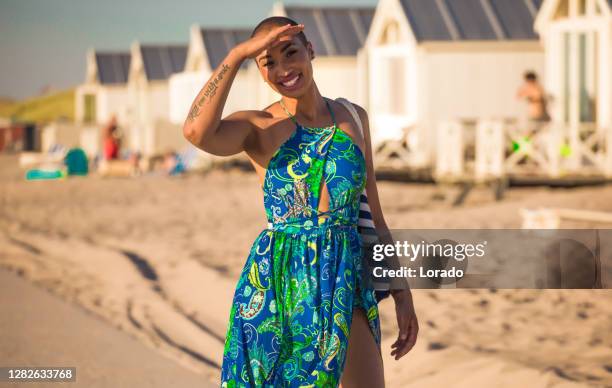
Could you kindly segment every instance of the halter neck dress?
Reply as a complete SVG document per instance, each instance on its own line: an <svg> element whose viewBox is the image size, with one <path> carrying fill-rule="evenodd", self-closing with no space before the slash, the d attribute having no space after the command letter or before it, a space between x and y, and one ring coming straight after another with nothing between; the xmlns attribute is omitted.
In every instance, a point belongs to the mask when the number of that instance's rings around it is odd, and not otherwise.
<svg viewBox="0 0 612 388"><path fill-rule="evenodd" d="M263 196L268 225L256 238L238 282L232 304L223 357L221 376L222 387L337 387L344 367L353 312L356 306L365 310L373 337L380 348L380 324L374 291L363 280L361 242L357 227L360 199L366 180L365 158L362 152L349 136L337 126L331 105L326 101L333 123L330 127L312 128L303 126L283 107L296 126L295 130L273 155L266 170L263 186ZM326 187L329 194L329 211L318 211L322 192Z"/></svg>

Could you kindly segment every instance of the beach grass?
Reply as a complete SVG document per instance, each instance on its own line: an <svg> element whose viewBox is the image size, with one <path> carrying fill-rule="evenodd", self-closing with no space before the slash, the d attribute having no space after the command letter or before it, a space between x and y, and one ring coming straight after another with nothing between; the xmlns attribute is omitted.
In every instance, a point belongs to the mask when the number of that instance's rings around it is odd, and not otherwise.
<svg viewBox="0 0 612 388"><path fill-rule="evenodd" d="M0 117L10 117L18 104L19 103L15 101L7 98L0 98Z"/></svg>
<svg viewBox="0 0 612 388"><path fill-rule="evenodd" d="M8 117L16 121L25 121L30 122L43 123L61 119L74 120L75 112L75 91L73 88L49 93L44 95L31 98L22 101L0 100L0 116Z"/></svg>

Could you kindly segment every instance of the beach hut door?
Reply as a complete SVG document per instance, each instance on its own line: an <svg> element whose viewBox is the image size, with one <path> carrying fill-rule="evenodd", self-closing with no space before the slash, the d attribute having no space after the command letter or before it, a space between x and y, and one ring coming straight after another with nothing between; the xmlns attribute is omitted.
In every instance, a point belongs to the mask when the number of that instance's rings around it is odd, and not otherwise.
<svg viewBox="0 0 612 388"><path fill-rule="evenodd" d="M384 140L383 138L393 138L402 137L401 130L408 125L409 113L409 59L405 49L401 50L390 47L376 48L372 57L370 93L370 106L373 111L377 140Z"/></svg>
<svg viewBox="0 0 612 388"><path fill-rule="evenodd" d="M374 106L377 112L384 114L401 116L406 114L407 86L406 78L407 68L407 60L406 56L399 53L382 53L378 58L377 63L372 75L374 79Z"/></svg>

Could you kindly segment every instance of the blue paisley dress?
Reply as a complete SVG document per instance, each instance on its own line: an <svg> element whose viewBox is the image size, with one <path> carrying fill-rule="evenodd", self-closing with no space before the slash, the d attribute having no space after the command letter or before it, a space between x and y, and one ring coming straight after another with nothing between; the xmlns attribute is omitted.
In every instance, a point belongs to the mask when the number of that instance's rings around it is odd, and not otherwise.
<svg viewBox="0 0 612 388"><path fill-rule="evenodd" d="M361 259L361 242L357 227L360 197L366 182L365 157L350 137L337 126L330 103L326 100L334 125L323 128L304 127L285 109L296 125L295 131L279 148L269 162L263 185L264 203L269 226L256 238L238 282L232 304L224 351L221 378L221 387L337 387L344 367L353 311L357 306L365 311L376 343L380 346L380 328L377 304L373 290L365 285ZM325 185L329 194L329 211L319 212L319 200Z"/></svg>

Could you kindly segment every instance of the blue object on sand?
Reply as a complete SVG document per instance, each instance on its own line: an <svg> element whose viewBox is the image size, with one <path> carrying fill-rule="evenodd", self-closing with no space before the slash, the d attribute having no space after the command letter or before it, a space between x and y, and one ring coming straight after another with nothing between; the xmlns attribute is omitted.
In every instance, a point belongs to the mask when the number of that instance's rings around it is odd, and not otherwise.
<svg viewBox="0 0 612 388"><path fill-rule="evenodd" d="M31 169L26 172L26 180L47 180L60 179L65 177L65 173L60 170L51 170Z"/></svg>
<svg viewBox="0 0 612 388"><path fill-rule="evenodd" d="M71 148L67 153L64 158L64 162L67 167L67 171L68 175L88 175L88 159L84 151L80 148Z"/></svg>
<svg viewBox="0 0 612 388"><path fill-rule="evenodd" d="M185 172L186 170L185 166L182 161L180 157L177 157L177 159L176 163L174 167L170 172L170 175L175 176L175 175L179 175Z"/></svg>

